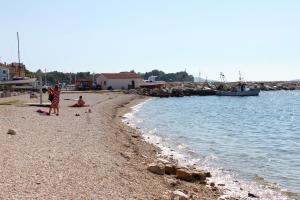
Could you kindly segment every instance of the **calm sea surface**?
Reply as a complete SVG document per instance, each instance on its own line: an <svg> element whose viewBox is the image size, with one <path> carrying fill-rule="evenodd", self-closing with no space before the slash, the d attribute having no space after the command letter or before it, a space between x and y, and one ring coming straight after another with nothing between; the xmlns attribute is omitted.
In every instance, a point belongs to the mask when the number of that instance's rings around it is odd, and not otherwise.
<svg viewBox="0 0 300 200"><path fill-rule="evenodd" d="M299 199L300 187L300 91L278 91L276 92L261 92L259 97L216 97L218 96L152 99L134 108L134 112L126 115L128 121L133 126L138 127L143 131L145 139L163 148L163 154L170 155L180 160L182 164L195 164L213 172L213 177L210 181L217 183L225 183L226 195L231 196L246 198L249 192L256 194L262 199Z"/></svg>

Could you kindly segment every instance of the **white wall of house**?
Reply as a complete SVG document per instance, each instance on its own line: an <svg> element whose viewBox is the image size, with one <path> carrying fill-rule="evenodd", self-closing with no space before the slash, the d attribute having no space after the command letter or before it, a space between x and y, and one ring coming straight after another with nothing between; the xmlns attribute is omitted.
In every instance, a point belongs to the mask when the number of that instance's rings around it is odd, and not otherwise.
<svg viewBox="0 0 300 200"><path fill-rule="evenodd" d="M101 88L104 89L108 89L110 86L113 89L128 89L128 85L132 85L132 81L134 81L134 83L135 87L139 87L143 80L141 79L136 78L134 79L107 79L105 76L101 75L96 79L97 85L101 85Z"/></svg>
<svg viewBox="0 0 300 200"><path fill-rule="evenodd" d="M96 84L101 86L102 88L103 90L104 88L105 83L106 85L107 79L107 78L101 74L96 78Z"/></svg>
<svg viewBox="0 0 300 200"><path fill-rule="evenodd" d="M0 81L5 81L9 80L9 69L4 67L0 67Z"/></svg>

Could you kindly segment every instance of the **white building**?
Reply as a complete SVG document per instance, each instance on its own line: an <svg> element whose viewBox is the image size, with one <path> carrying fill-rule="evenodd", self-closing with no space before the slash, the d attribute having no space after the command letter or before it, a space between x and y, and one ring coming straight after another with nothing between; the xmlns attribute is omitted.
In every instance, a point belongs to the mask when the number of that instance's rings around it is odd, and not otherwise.
<svg viewBox="0 0 300 200"><path fill-rule="evenodd" d="M0 67L0 81L8 81L9 79L9 69L5 67Z"/></svg>
<svg viewBox="0 0 300 200"><path fill-rule="evenodd" d="M139 87L143 80L138 74L129 72L122 72L120 73L103 73L99 75L96 79L96 81L97 85L101 86L102 89L131 89Z"/></svg>

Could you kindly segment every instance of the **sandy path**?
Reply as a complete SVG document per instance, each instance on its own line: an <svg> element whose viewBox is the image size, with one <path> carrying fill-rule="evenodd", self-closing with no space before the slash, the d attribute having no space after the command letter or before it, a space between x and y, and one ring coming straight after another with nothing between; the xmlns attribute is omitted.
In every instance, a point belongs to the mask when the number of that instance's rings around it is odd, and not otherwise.
<svg viewBox="0 0 300 200"><path fill-rule="evenodd" d="M115 108L121 108L123 112L128 110L128 103L137 97L116 93L106 93L102 94L82 94L87 102L92 105L92 113L87 112L88 108L70 108L66 106L75 103L71 101L61 100L61 111L60 116L44 116L35 112L38 108L34 107L14 106L0 106L0 125L1 129L0 140L0 199L161 199L166 197L166 191L170 188L163 177L149 173L146 169L146 164L152 160L155 154L155 148L142 141L132 139L130 135L132 130L119 123L120 115ZM80 94L62 94L61 98L77 98ZM9 128L16 129L17 135L5 134ZM13 98L22 99L28 101L28 95ZM74 116L77 112L81 116Z"/></svg>

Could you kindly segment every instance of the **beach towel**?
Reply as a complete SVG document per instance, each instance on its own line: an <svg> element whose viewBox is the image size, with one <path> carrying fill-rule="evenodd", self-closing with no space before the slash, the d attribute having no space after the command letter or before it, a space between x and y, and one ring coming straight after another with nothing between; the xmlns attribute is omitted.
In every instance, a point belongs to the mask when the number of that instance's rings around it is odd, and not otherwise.
<svg viewBox="0 0 300 200"><path fill-rule="evenodd" d="M42 109L38 109L36 112L40 113L42 115L49 115L49 112L41 110Z"/></svg>

